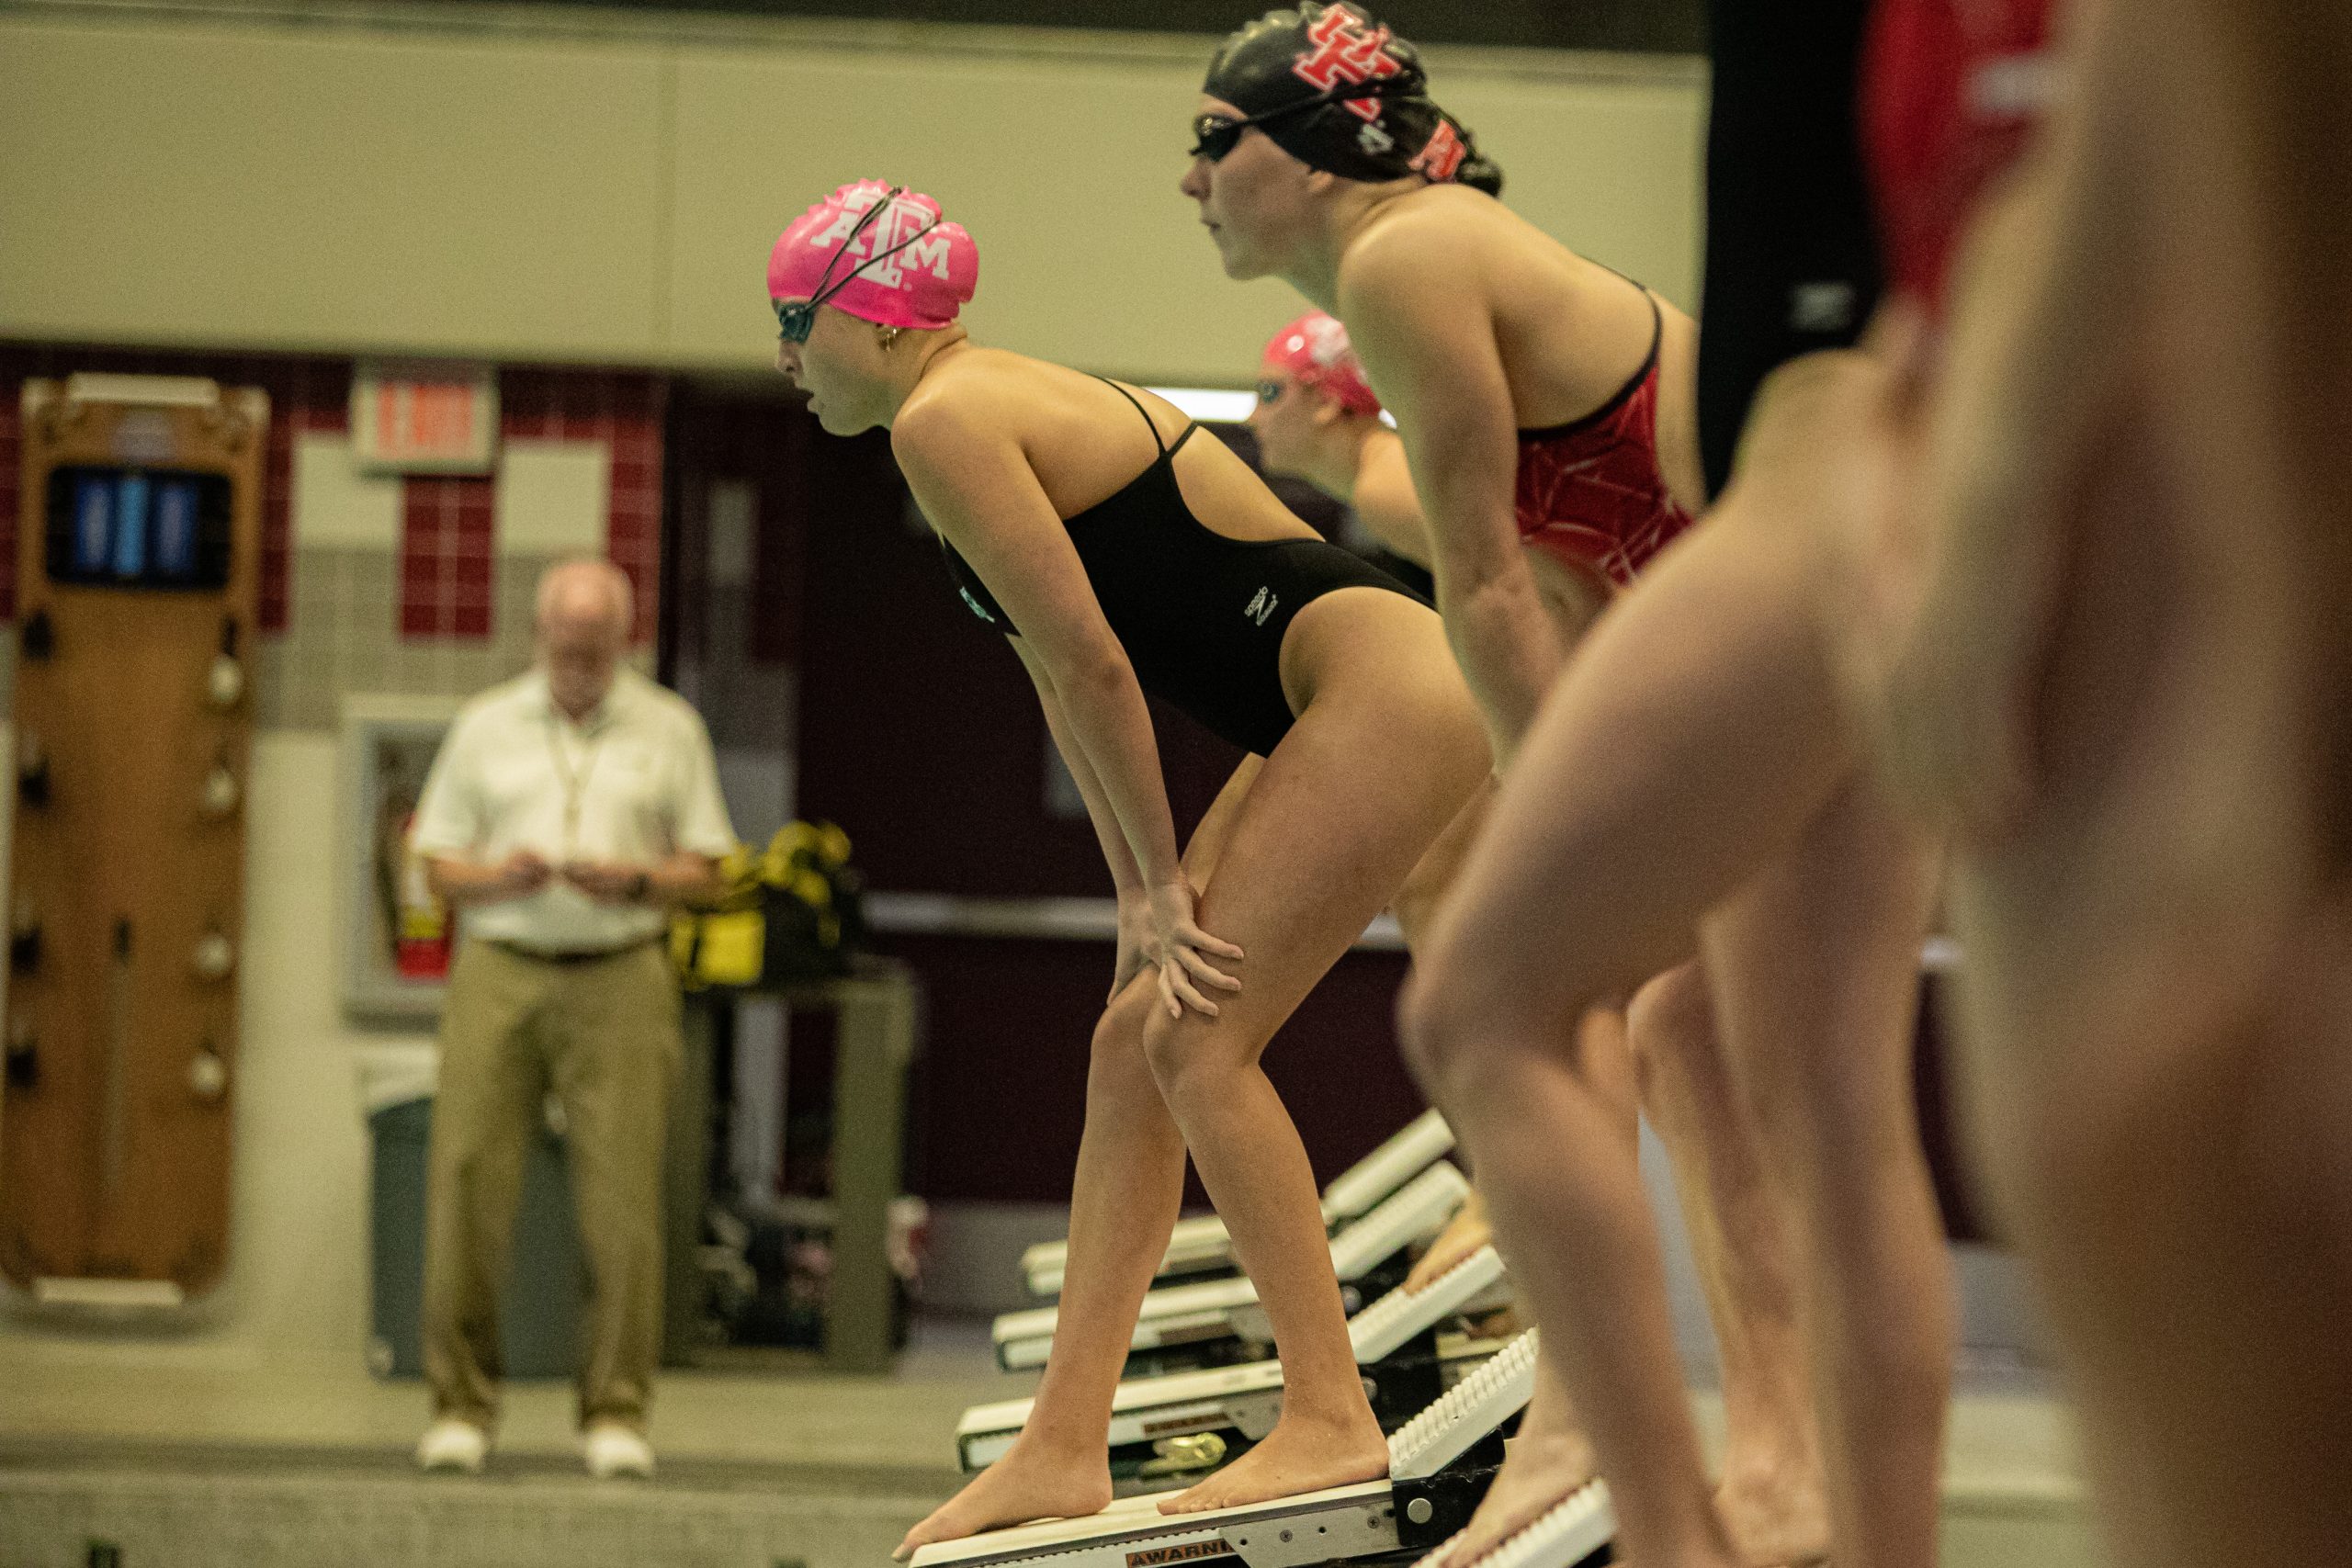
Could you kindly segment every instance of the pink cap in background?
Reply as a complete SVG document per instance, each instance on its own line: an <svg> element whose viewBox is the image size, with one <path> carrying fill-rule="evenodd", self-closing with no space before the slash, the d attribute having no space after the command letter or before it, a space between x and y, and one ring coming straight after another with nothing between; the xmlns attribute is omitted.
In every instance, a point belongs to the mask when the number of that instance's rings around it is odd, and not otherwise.
<svg viewBox="0 0 2352 1568"><path fill-rule="evenodd" d="M1269 343L1261 366L1265 372L1282 372L1303 385L1317 389L1357 414L1377 415L1382 403L1368 384L1343 324L1326 312L1312 311L1280 330Z"/></svg>

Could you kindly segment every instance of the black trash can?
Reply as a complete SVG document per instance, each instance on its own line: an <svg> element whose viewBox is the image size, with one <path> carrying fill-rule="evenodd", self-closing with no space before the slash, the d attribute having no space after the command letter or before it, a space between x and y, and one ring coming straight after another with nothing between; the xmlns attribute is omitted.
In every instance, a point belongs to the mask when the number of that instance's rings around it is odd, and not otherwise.
<svg viewBox="0 0 2352 1568"><path fill-rule="evenodd" d="M543 1127L527 1157L500 1314L505 1376L510 1379L569 1378L579 1364L579 1333L587 1280L578 1236L563 1141ZM432 1100L426 1096L382 1106L368 1114L372 1148L370 1371L382 1379L422 1377L421 1325L425 1189Z"/></svg>

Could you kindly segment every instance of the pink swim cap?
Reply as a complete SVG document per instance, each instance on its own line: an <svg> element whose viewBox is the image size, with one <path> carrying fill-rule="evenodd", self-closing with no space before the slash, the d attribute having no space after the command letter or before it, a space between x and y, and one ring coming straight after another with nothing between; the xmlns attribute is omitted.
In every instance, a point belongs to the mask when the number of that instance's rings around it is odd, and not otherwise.
<svg viewBox="0 0 2352 1568"><path fill-rule="evenodd" d="M933 330L949 325L975 292L978 263L976 243L960 225L943 220L939 204L931 197L872 179L842 186L791 223L775 243L767 268L768 291L772 299L804 299L833 306L876 325Z"/></svg>
<svg viewBox="0 0 2352 1568"><path fill-rule="evenodd" d="M1381 410L1380 400L1369 386L1343 324L1327 313L1314 310L1282 329L1268 344L1261 366L1264 371L1281 371L1304 385L1320 389L1349 411L1361 415L1377 415Z"/></svg>

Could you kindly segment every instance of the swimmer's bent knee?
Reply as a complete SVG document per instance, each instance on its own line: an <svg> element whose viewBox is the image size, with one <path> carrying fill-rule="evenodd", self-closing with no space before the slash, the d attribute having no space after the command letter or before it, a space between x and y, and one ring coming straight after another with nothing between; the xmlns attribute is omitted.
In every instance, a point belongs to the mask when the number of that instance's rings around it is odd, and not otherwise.
<svg viewBox="0 0 2352 1568"><path fill-rule="evenodd" d="M1540 1042L1546 1034L1544 1021L1532 1008L1514 1002L1515 992L1502 965L1471 959L1447 949L1417 962L1398 998L1397 1022L1406 1061L1427 1094L1444 1104L1484 1065L1503 1055Z"/></svg>
<svg viewBox="0 0 2352 1568"><path fill-rule="evenodd" d="M1151 1017L1159 1010L1156 986L1142 983L1124 988L1100 1016L1091 1036L1091 1060L1098 1065L1139 1065L1146 1060L1146 1032Z"/></svg>
<svg viewBox="0 0 2352 1568"><path fill-rule="evenodd" d="M1208 1019L1189 1010L1182 1016L1171 1016L1162 1005L1155 1005L1141 1027L1141 1049L1164 1101L1181 1116L1187 1106L1199 1111L1213 1111L1231 1094L1235 1074L1248 1066L1250 1061L1238 1055L1230 1035L1221 1035Z"/></svg>

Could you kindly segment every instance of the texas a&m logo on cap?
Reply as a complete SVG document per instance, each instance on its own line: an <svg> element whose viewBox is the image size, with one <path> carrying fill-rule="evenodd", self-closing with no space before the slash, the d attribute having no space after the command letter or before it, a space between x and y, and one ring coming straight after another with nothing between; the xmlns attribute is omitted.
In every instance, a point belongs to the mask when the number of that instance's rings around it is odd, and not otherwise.
<svg viewBox="0 0 2352 1568"><path fill-rule="evenodd" d="M808 240L810 247L825 251L846 243L845 257L867 264L856 269L857 277L887 288L908 290L915 286L914 273L927 271L940 282L950 281L953 249L948 234L940 231L940 211L929 198L907 192L892 197L889 187L877 181L866 181L844 189L839 212L829 226ZM870 222L860 223L869 209L888 198L890 206Z"/></svg>
<svg viewBox="0 0 2352 1568"><path fill-rule="evenodd" d="M1385 49L1394 35L1386 26L1371 27L1367 19L1342 4L1326 7L1308 27L1306 36L1314 48L1298 55L1292 68L1295 74L1323 93L1345 85L1357 85L1398 75L1403 67ZM1382 109L1377 96L1347 100L1346 107L1366 120L1377 120Z"/></svg>

